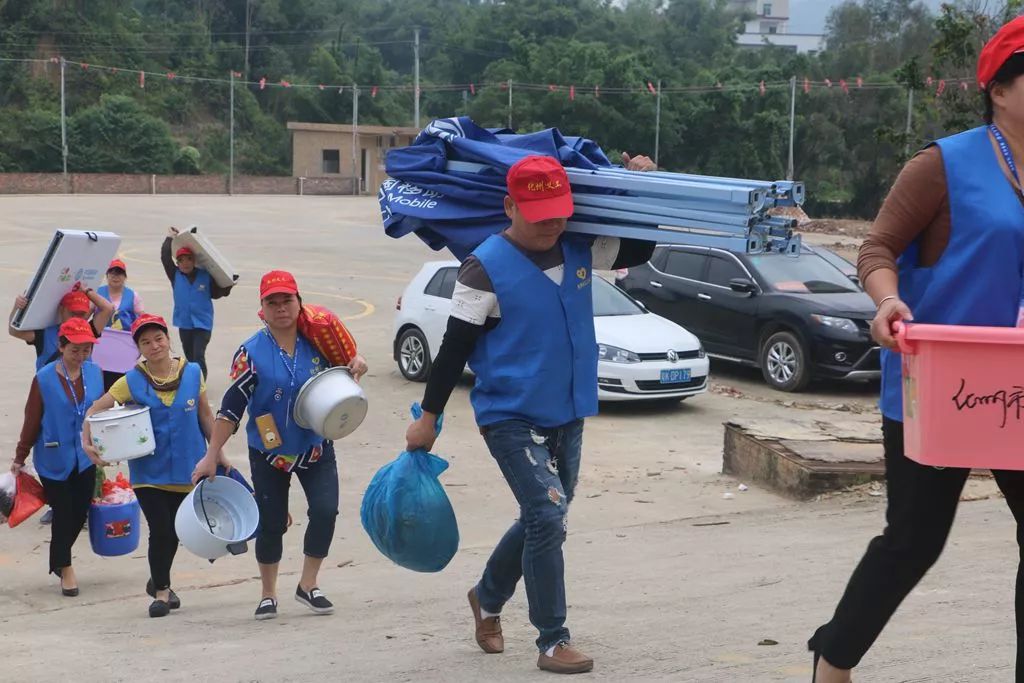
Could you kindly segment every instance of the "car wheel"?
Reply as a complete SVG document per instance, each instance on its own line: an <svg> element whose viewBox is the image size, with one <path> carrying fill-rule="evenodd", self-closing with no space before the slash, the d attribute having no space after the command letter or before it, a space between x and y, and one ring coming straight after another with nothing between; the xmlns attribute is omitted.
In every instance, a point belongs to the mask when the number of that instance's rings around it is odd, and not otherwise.
<svg viewBox="0 0 1024 683"><path fill-rule="evenodd" d="M429 374L432 364L427 341L422 332L418 328L412 327L402 332L398 341L398 364L401 374L410 381L425 382Z"/></svg>
<svg viewBox="0 0 1024 683"><path fill-rule="evenodd" d="M761 347L760 365L764 378L769 385L778 390L788 392L797 392L803 390L810 383L811 375L808 365L808 354L803 344L795 334L786 330L771 335Z"/></svg>

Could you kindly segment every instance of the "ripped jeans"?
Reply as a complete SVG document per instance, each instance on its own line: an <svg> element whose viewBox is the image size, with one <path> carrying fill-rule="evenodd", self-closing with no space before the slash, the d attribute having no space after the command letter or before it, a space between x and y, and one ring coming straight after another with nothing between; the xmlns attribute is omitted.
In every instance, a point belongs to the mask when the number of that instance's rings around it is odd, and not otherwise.
<svg viewBox="0 0 1024 683"><path fill-rule="evenodd" d="M520 506L520 516L503 537L491 555L477 589L479 604L489 612L498 613L513 594L520 577L525 579L530 621L540 633L536 643L541 652L571 637L566 626L566 600L562 546L566 537L568 508L577 483L581 453L583 419L554 428L540 428L518 419L488 425L483 431L485 441Z"/></svg>

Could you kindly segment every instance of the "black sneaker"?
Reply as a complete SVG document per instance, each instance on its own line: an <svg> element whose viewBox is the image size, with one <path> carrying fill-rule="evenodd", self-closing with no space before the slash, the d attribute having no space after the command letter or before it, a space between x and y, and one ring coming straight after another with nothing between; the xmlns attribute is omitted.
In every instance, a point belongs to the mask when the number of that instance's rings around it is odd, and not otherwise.
<svg viewBox="0 0 1024 683"><path fill-rule="evenodd" d="M316 614L331 614L334 610L334 606L324 595L321 590L317 587L312 588L308 594L299 587L296 588L295 600L305 605Z"/></svg>
<svg viewBox="0 0 1024 683"><path fill-rule="evenodd" d="M149 607L149 615L151 618L166 617L170 612L171 608L168 603L160 600L154 600Z"/></svg>
<svg viewBox="0 0 1024 683"><path fill-rule="evenodd" d="M255 620L265 620L277 618L277 601L272 598L263 598L260 602L255 613Z"/></svg>
<svg viewBox="0 0 1024 683"><path fill-rule="evenodd" d="M179 609L181 605L180 599L173 590L170 590L168 603L171 610ZM148 579L146 587L146 592L148 596L155 598L156 594L152 579Z"/></svg>

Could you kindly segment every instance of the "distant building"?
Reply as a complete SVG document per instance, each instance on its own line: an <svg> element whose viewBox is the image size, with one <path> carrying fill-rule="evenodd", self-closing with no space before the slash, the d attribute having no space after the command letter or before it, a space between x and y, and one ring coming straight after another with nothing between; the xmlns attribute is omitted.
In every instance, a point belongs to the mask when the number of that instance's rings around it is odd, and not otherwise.
<svg viewBox="0 0 1024 683"><path fill-rule="evenodd" d="M287 126L292 135L293 177L327 177L358 178L360 182L360 192L375 193L386 177L384 161L387 151L392 148L408 146L420 131L418 128L368 125L360 125L354 137L352 125L294 122L288 122ZM354 138L357 138L356 151L353 155Z"/></svg>
<svg viewBox="0 0 1024 683"><path fill-rule="evenodd" d="M790 0L729 0L729 5L733 10L747 14L748 20L744 26L744 31L737 36L737 44L742 47L759 48L767 44L792 50L796 52L813 54L823 49L825 36L820 34L795 34L788 31L790 16Z"/></svg>

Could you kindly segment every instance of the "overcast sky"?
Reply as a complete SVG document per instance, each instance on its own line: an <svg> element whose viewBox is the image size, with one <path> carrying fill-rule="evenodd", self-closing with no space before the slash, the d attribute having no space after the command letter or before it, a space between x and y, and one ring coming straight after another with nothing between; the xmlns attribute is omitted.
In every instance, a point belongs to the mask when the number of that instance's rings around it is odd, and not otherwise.
<svg viewBox="0 0 1024 683"><path fill-rule="evenodd" d="M823 33L825 29L825 21L830 10L845 0L791 0L790 7L791 18L788 32L795 33ZM923 0L933 11L937 11L943 0Z"/></svg>

